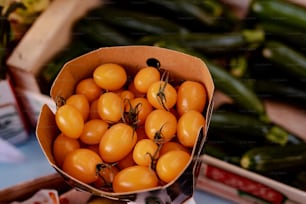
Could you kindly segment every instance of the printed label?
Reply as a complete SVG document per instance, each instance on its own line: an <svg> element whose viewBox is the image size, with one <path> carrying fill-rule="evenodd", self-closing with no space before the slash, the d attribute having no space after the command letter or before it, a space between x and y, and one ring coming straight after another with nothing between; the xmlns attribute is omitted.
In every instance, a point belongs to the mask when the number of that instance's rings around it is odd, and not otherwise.
<svg viewBox="0 0 306 204"><path fill-rule="evenodd" d="M205 176L208 178L232 187L240 191L244 192L261 199L269 202L270 203L280 204L283 203L286 198L284 195L277 191L269 187L257 182L247 178L241 176L224 170L207 164Z"/></svg>

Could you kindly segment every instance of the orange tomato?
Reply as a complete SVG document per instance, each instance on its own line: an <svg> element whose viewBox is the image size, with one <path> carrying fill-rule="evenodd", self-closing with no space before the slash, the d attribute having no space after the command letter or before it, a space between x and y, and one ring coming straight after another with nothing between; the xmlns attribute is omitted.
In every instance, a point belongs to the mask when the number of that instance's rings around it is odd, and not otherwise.
<svg viewBox="0 0 306 204"><path fill-rule="evenodd" d="M147 136L151 139L155 141L159 141L166 142L170 140L174 137L175 137L177 126L177 120L175 116L170 112L162 109L156 109L151 112L147 117L147 118L145 122L145 131Z"/></svg>
<svg viewBox="0 0 306 204"><path fill-rule="evenodd" d="M177 126L177 137L180 143L185 146L188 147L193 147L198 137L199 132L200 128L205 126L205 118L200 112L192 110L185 113L179 118Z"/></svg>
<svg viewBox="0 0 306 204"><path fill-rule="evenodd" d="M90 103L90 108L89 115L88 119L101 119L101 118L98 112L98 99L95 100Z"/></svg>
<svg viewBox="0 0 306 204"><path fill-rule="evenodd" d="M93 78L96 84L103 89L110 91L114 91L119 89L123 87L127 80L127 74L125 70L121 65L113 63L106 63L99 66L94 70L93 74Z"/></svg>
<svg viewBox="0 0 306 204"><path fill-rule="evenodd" d="M94 186L101 189L109 190L112 185L114 178L119 172L119 170L117 167L102 163L97 166L98 170L98 179L95 181Z"/></svg>
<svg viewBox="0 0 306 204"><path fill-rule="evenodd" d="M181 150L189 153L189 149L185 147L181 144L178 142L168 141L170 142L163 143L161 148L159 152L160 157L161 156L170 151L177 150Z"/></svg>
<svg viewBox="0 0 306 204"><path fill-rule="evenodd" d="M131 166L137 165L136 164L133 158L133 151L130 151L129 154L122 159L117 162L118 167L121 169L121 170Z"/></svg>
<svg viewBox="0 0 306 204"><path fill-rule="evenodd" d="M132 166L124 169L119 172L115 177L113 181L113 189L115 193L130 192L139 190L143 190L155 187L159 186L158 185L158 179L154 171L151 169L145 166L141 166L135 165L137 166Z"/></svg>
<svg viewBox="0 0 306 204"><path fill-rule="evenodd" d="M176 107L179 114L181 115L186 112L190 110L195 110L199 112L203 111L206 104L207 97L207 93L205 88L201 83L193 81L184 81L179 87L177 93L177 100Z"/></svg>
<svg viewBox="0 0 306 204"><path fill-rule="evenodd" d="M129 90L123 90L118 93L120 97L123 101L127 100L131 100L135 98L135 96L133 92Z"/></svg>
<svg viewBox="0 0 306 204"><path fill-rule="evenodd" d="M80 144L78 140L66 136L62 133L55 138L55 139L52 147L53 151L54 158L56 162L56 164L60 167L62 167L62 165L67 155L71 152L79 148L80 148Z"/></svg>
<svg viewBox="0 0 306 204"><path fill-rule="evenodd" d="M66 100L66 104L72 105L73 106L79 111L80 111L84 119L84 121L86 121L89 115L90 107L90 105L85 95L79 94L73 94Z"/></svg>
<svg viewBox="0 0 306 204"><path fill-rule="evenodd" d="M137 142L133 150L133 158L136 164L143 166L151 166L156 159L157 159L159 155L158 150L158 146L153 140L149 139L142 139Z"/></svg>
<svg viewBox="0 0 306 204"><path fill-rule="evenodd" d="M100 117L105 121L109 123L114 123L118 122L121 118L124 110L123 107L123 103L121 98L116 94L112 92L106 92L99 97L97 106Z"/></svg>
<svg viewBox="0 0 306 204"><path fill-rule="evenodd" d="M98 176L96 173L97 165L102 163L102 161L99 155L93 151L85 148L80 148L68 154L65 159L63 165L63 171L65 172L76 179L87 184L95 182L98 178Z"/></svg>
<svg viewBox="0 0 306 204"><path fill-rule="evenodd" d="M180 175L187 165L191 157L187 152L180 150L174 150L168 152L160 157L157 162L156 167L156 171L159 178L166 183L168 183L172 181L178 177Z"/></svg>
<svg viewBox="0 0 306 204"><path fill-rule="evenodd" d="M135 130L130 126L126 124L122 123L115 123L117 124L112 125L104 134L100 142L99 147L99 151L101 156L104 161L109 163L116 162L122 159L130 153L134 147L137 140L137 134Z"/></svg>
<svg viewBox="0 0 306 204"><path fill-rule="evenodd" d="M128 84L128 90L132 92L134 95L134 97L143 97L147 94L139 92L135 87L134 82L133 84L133 80L132 82Z"/></svg>
<svg viewBox="0 0 306 204"><path fill-rule="evenodd" d="M133 82L136 89L138 91L141 93L146 93L152 83L153 83L160 80L160 73L158 69L154 67L146 67L139 70L134 77L134 78Z"/></svg>
<svg viewBox="0 0 306 204"><path fill-rule="evenodd" d="M81 80L76 86L75 93L78 94L82 94L86 97L89 102L91 102L96 99L102 94L103 90L97 85L93 79L94 78L88 78Z"/></svg>
<svg viewBox="0 0 306 204"><path fill-rule="evenodd" d="M57 126L63 134L69 137L74 139L79 138L83 131L84 125L84 119L82 115L75 107L68 104L59 107L56 112L55 114L55 118Z"/></svg>
<svg viewBox="0 0 306 204"><path fill-rule="evenodd" d="M167 83L164 81L158 81L153 83L152 83L150 87L148 88L147 93L147 98L151 105L157 109L161 109L170 110L176 104L177 98L177 94L176 90L171 84Z"/></svg>
<svg viewBox="0 0 306 204"><path fill-rule="evenodd" d="M79 138L83 143L91 145L95 144L99 144L102 137L108 128L109 126L109 124L102 120L98 119L94 119L90 120L85 123L83 131L80 137Z"/></svg>

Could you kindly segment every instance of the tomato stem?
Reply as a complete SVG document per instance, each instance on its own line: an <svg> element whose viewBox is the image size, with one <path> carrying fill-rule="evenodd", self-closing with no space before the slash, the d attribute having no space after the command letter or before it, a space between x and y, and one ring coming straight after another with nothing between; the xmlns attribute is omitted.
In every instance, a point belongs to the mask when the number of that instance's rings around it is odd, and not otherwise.
<svg viewBox="0 0 306 204"><path fill-rule="evenodd" d="M56 105L57 109L62 106L65 105L66 101L62 96L57 96L55 100Z"/></svg>
<svg viewBox="0 0 306 204"><path fill-rule="evenodd" d="M157 98L159 102L162 106L164 109L168 111L168 109L165 104L167 101L167 99L165 93L165 89L167 85L169 82L169 71L164 71L166 72L163 72L161 79L161 87L160 85L159 90L157 94ZM165 83L162 83L163 82Z"/></svg>
<svg viewBox="0 0 306 204"><path fill-rule="evenodd" d="M129 111L123 111L122 119L124 123L131 125L133 128L134 129L136 128L138 123L139 123L138 117L139 111L139 107L143 104L139 103L134 107L132 105L129 99L125 99L125 103L124 104L127 102L129 106Z"/></svg>

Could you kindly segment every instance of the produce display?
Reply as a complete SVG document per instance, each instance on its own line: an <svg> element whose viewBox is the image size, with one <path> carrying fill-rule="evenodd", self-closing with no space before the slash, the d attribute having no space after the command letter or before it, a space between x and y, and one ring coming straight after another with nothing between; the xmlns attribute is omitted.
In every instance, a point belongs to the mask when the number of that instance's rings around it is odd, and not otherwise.
<svg viewBox="0 0 306 204"><path fill-rule="evenodd" d="M169 72L156 67L149 66L140 69L134 76L128 73L124 67L115 63L106 63L97 67L92 73L92 77L81 80L76 86L75 93L64 100L59 98L57 103L58 108L55 114L56 124L61 132L55 140L53 146L53 153L58 165L68 174L83 182L105 190L117 192L126 192L151 188L169 183L179 176L190 161L192 150L197 140L200 129L205 126L205 118L202 114L207 105L206 88L202 83L188 80L181 82L173 81ZM93 112L98 113L93 116Z"/></svg>
<svg viewBox="0 0 306 204"><path fill-rule="evenodd" d="M247 14L244 18L237 17L227 5L215 0L201 1L157 1L153 0L126 2L126 1L106 1L102 6L91 11L76 23L73 29L73 34L70 45L50 61L42 70L39 77L44 92L48 94L52 83L65 62L89 51L102 47L122 45L152 45L180 51L201 58L206 64L213 78L216 89L232 99L231 103L224 104L214 109L210 123L207 142L203 153L298 188L305 190L305 145L303 140L283 127L272 122L267 113L263 101L267 99L285 102L290 105L305 108L305 76L306 70L305 42L306 9L284 0L253 0L249 6ZM152 118L156 112L171 114L174 107L176 112L177 128L183 123L178 117L185 108L180 108L180 89L185 83L172 84L170 75L161 72L159 77L167 81L150 88L163 90L157 103L155 98L144 94L148 89L141 87L136 95L140 102L136 103L131 98L124 106L116 89L121 86L103 87L104 79L97 78L89 79L84 87L99 85L100 89L90 92L101 94L101 90L110 90L100 96L97 107L103 103L113 105L118 102L114 113L107 115L108 111L98 110L98 116L107 120L108 124L103 123L102 127L119 127L118 120L127 122L134 128L143 121L139 118L135 120L135 109L142 108L136 104L146 104L146 110L151 110L146 119ZM92 139L80 134L82 125L95 125L86 123L82 114L74 114L73 130L66 130L74 142L67 146L72 149L78 149ZM158 171L159 167L155 153L160 153L167 142L160 146L160 141L172 139L158 136L145 128L148 138L138 145L148 145L152 150L149 165ZM100 172L120 166L122 157L114 158L101 158L117 165L101 165ZM173 85L172 91L177 93L175 102L161 99L167 92L168 85ZM180 131L176 128L177 141L190 151L193 144L180 136ZM120 168L112 172L118 172L120 180L131 176L125 176L144 169L137 168L121 173ZM139 135L137 127L135 132L130 133L137 134L125 154L126 157L133 146L137 150ZM206 93L192 95L192 101L203 102L202 96ZM187 121L198 118L197 114L191 116L186 115L179 117ZM131 94L126 88L120 95L129 98ZM100 155L107 150L100 143L98 151ZM149 78L138 84L147 83L156 76L151 73ZM61 109L72 109L68 101ZM151 178L154 185L160 185L160 181ZM96 96L89 99L93 106ZM102 163L98 158L92 163ZM146 120L144 126L148 127L150 123ZM183 159L186 151L180 151ZM155 130L164 130L159 125ZM93 108L87 104L86 110ZM281 169L268 169L281 166ZM186 86L186 90L194 89ZM107 86L113 83L105 83ZM127 110L127 114L121 115ZM64 161L58 161L60 165ZM169 181L165 179L161 183Z"/></svg>

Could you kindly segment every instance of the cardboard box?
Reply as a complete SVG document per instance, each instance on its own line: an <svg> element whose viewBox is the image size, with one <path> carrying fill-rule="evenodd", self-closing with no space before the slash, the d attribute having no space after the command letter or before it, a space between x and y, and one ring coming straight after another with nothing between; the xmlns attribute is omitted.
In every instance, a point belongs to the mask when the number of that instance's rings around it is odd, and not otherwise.
<svg viewBox="0 0 306 204"><path fill-rule="evenodd" d="M306 192L284 184L239 167L217 159L207 155L202 155L202 164L197 182L197 188L242 204L265 204L269 203L282 204L303 204L306 200Z"/></svg>
<svg viewBox="0 0 306 204"><path fill-rule="evenodd" d="M161 65L161 68L169 71L172 78L178 81L183 79L197 81L201 83L206 87L207 93L207 104L204 115L206 122L205 126L198 136L196 144L192 150L192 156L181 175L173 181L165 185L146 190L126 193L117 193L100 190L92 186L79 181L66 173L56 165L52 152L52 145L55 138L59 133L56 124L54 114L47 105L43 106L38 122L37 129L37 137L43 151L52 167L63 176L68 183L74 187L93 194L119 200L132 201L143 203L146 196L156 196L164 202L170 202L181 203L192 197L197 174L199 154L205 141L207 126L209 123L212 107L212 98L214 90L214 85L210 74L204 62L198 58L175 51L158 47L148 46L121 46L117 47L108 47L99 49L74 59L66 63L55 80L51 90L51 98L55 101L60 97L66 99L75 92L75 86L79 81L92 75L95 68L104 63L116 63L125 67L129 75L134 75L140 68L148 66L147 61L150 59L158 60Z"/></svg>
<svg viewBox="0 0 306 204"><path fill-rule="evenodd" d="M23 37L11 54L7 61L7 65L9 66L13 79L18 87L40 93L39 84L36 77L40 70L44 65L46 63L62 49L67 45L71 37L71 30L74 22L82 16L90 9L100 4L103 1L97 0L53 0L49 6L37 19Z"/></svg>

